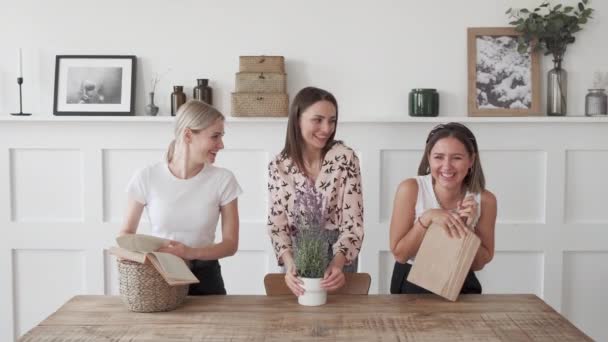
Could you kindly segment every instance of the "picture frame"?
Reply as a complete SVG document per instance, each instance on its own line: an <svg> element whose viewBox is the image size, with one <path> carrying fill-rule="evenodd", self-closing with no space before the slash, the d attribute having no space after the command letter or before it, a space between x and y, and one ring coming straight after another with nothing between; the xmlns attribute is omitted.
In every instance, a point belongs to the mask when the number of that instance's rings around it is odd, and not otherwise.
<svg viewBox="0 0 608 342"><path fill-rule="evenodd" d="M55 66L54 100L53 109L53 115L104 116L131 116L135 115L136 56L130 55L57 55Z"/></svg>
<svg viewBox="0 0 608 342"><path fill-rule="evenodd" d="M522 54L518 50L518 38L521 34L512 27L479 27L467 29L468 59L468 116L537 116L542 115L541 106L540 81L540 58L538 53L529 48L527 53Z"/></svg>

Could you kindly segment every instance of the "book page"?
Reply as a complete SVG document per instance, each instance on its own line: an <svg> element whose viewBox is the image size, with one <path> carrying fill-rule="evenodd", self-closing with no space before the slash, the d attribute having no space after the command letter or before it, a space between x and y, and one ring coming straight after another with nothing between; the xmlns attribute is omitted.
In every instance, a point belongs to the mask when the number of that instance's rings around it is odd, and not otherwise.
<svg viewBox="0 0 608 342"><path fill-rule="evenodd" d="M199 281L186 264L184 260L170 253L153 252L148 254L150 260L160 273L170 285L199 283Z"/></svg>
<svg viewBox="0 0 608 342"><path fill-rule="evenodd" d="M136 252L131 251L120 247L110 247L108 251L109 251L109 253L123 259L129 260L141 263L145 263L146 257L144 253Z"/></svg>
<svg viewBox="0 0 608 342"><path fill-rule="evenodd" d="M128 235L123 235L116 238L117 244L121 247L131 251L144 253L157 251L160 248L168 244L169 240L160 238L153 236L142 234L126 234Z"/></svg>
<svg viewBox="0 0 608 342"><path fill-rule="evenodd" d="M128 234L116 238L117 244L121 247L114 247L110 248L111 253L123 258L143 263L148 259L166 281L171 285L178 285L194 283L198 283L199 281L189 268L184 260L179 257L169 253L155 252L160 248L168 244L169 240L143 234Z"/></svg>

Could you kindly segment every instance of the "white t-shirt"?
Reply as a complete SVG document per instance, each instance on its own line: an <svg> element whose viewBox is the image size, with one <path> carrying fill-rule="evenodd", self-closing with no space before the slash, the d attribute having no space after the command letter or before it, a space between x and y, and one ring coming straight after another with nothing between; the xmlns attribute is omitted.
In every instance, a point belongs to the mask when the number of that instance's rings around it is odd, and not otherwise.
<svg viewBox="0 0 608 342"><path fill-rule="evenodd" d="M144 205L152 228L152 235L181 242L191 247L202 247L212 244L215 239L215 233L220 213L220 207L229 203L240 195L242 191L235 177L229 170L208 164L194 177L187 179L179 179L172 174L166 162L160 162L137 171L127 186L127 191L132 199Z"/></svg>

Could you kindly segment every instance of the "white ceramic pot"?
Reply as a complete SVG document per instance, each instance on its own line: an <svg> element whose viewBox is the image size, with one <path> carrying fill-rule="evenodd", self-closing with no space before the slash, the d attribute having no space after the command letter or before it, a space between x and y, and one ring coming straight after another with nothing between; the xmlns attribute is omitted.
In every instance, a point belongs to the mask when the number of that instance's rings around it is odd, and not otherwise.
<svg viewBox="0 0 608 342"><path fill-rule="evenodd" d="M323 278L300 278L303 282L304 294L298 297L299 304L307 306L317 306L325 304L327 300L327 294L326 290L321 287L320 283Z"/></svg>

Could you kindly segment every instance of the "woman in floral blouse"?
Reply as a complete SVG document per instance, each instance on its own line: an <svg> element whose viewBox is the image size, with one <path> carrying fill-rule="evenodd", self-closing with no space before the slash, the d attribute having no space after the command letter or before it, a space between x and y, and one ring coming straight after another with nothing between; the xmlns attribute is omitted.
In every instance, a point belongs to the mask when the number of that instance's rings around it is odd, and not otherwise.
<svg viewBox="0 0 608 342"><path fill-rule="evenodd" d="M302 283L297 277L297 271L294 260L294 246L291 238L296 232L294 206L295 195L302 192L306 184L314 184L315 188L321 192L324 201L325 227L330 233L328 244L332 257L326 270L321 285L328 290L336 290L345 284L345 277L343 271L355 272L357 267L357 257L363 241L363 202L359 161L353 150L334 138L337 126L338 110L337 101L332 94L324 90L312 87L308 87L301 90L294 99L290 108L285 145L282 151L269 165L269 198L268 231L279 265L284 265L286 269L285 281L287 285L296 296L304 294Z"/></svg>

